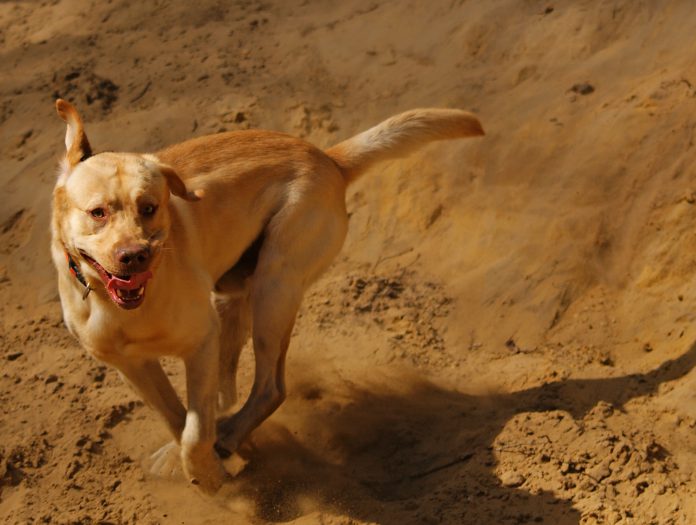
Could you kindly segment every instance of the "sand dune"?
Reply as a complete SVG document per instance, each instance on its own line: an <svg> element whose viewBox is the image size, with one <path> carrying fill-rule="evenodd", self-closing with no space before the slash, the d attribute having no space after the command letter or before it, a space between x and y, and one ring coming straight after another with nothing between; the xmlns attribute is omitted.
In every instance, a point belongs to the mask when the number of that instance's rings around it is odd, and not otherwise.
<svg viewBox="0 0 696 525"><path fill-rule="evenodd" d="M149 2L57 2L0 2L0 191L0 360L0 515L5 523L133 523L190 524L287 522L299 524L436 523L460 524L579 523L690 524L696 522L696 374L696 258L696 188L692 175L696 105L695 12L690 2L457 0L432 2L321 1ZM147 458L168 439L164 427L112 371L86 356L63 328L48 248L49 200L65 132L52 107L56 95L72 100L82 112L95 150L151 151L195 135L256 127L290 132L326 148L402 110L426 106L458 107L478 113L487 137L432 145L409 158L379 165L352 187L347 201L352 221L345 248L332 268L308 293L289 349L289 401L245 444L240 473L213 499L203 498L176 473L166 480L149 475ZM240 381L243 395L249 388L253 358L245 351ZM182 370L168 363L179 387Z"/></svg>

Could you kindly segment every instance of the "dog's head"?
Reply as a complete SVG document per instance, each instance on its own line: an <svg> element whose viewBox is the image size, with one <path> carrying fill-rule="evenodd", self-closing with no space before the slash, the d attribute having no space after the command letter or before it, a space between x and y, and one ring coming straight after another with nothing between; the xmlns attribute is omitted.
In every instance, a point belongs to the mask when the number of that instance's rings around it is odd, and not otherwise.
<svg viewBox="0 0 696 525"><path fill-rule="evenodd" d="M188 200L197 200L197 195L188 192L184 183L172 168L161 164L155 156L126 153L105 153L93 154L79 115L72 105L60 99L55 103L58 114L67 123L66 154L61 164L61 171L54 191L53 236L76 263L93 288L100 280L111 300L120 307L127 309L136 308L142 304L147 283L158 267L170 227L169 193Z"/></svg>

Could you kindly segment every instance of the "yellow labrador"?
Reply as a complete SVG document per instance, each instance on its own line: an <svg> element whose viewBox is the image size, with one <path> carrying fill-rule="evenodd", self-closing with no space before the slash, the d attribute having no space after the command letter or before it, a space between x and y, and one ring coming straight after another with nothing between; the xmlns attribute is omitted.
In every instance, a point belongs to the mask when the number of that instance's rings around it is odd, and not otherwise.
<svg viewBox="0 0 696 525"><path fill-rule="evenodd" d="M405 112L324 151L300 139L269 131L237 131L196 138L152 154L106 152L93 155L78 112L67 101L56 101L57 114L67 123L66 152L53 196L52 255L58 274L59 291L66 325L91 355L116 367L145 401L162 415L180 450L183 469L189 480L212 494L227 476L215 447L233 452L242 440L281 404L285 396L284 363L292 328L305 289L324 271L342 247L348 224L345 202L346 186L375 162L403 155L428 141L483 135L479 121L471 113L450 109L422 109ZM239 412L216 423L216 418L236 401L235 376L239 353L251 331L255 358L255 380L249 397ZM162 356L177 356L185 362L187 389L187 408L179 399L157 360Z"/></svg>

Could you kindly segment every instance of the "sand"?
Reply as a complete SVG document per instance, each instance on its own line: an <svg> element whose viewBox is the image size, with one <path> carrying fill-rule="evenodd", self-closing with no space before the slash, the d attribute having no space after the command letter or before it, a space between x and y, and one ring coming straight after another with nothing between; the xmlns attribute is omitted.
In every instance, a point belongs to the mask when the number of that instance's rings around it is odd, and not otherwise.
<svg viewBox="0 0 696 525"><path fill-rule="evenodd" d="M288 523L301 525L394 524L696 524L696 371L696 186L693 179L696 102L695 13L691 1L412 1L332 0L152 2L2 1L0 7L0 517L3 523L155 524ZM111 370L86 355L64 329L48 250L50 198L65 131L52 106L57 95L77 104L95 150L150 151L190 137L232 129L263 128L290 132L325 148L402 110L426 106L458 107L478 113L488 134L484 138L431 145L406 159L379 165L349 189L350 232L342 254L306 296L288 355L289 399L251 438L231 467L240 473L213 498L203 497L175 471L164 479L149 474L149 456L169 440L163 424ZM240 374L240 395L248 393L254 360L246 349ZM179 388L183 373L177 363L166 364Z"/></svg>

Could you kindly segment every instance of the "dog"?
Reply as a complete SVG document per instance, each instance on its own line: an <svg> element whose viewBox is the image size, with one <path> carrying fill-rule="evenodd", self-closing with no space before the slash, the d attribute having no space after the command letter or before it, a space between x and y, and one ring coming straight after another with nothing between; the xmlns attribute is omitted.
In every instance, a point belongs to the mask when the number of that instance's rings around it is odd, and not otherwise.
<svg viewBox="0 0 696 525"><path fill-rule="evenodd" d="M151 154L93 152L78 113L68 101L56 100L56 111L66 124L65 152L53 194L51 254L58 274L58 284L65 325L91 356L116 368L142 399L162 416L174 439L186 478L208 494L217 492L227 475L219 455L234 452L245 437L278 408L285 398L284 363L295 318L305 290L326 269L342 247L347 230L346 187L377 162L404 155L430 141L484 135L481 124L473 114L455 109L419 109L401 113L324 151L303 140L281 133L255 130L233 131L195 138ZM251 393L239 412L216 420L236 402L235 377L239 354L250 334L253 342L255 376ZM182 358L186 374L187 407L183 405L158 361L163 355Z"/></svg>

